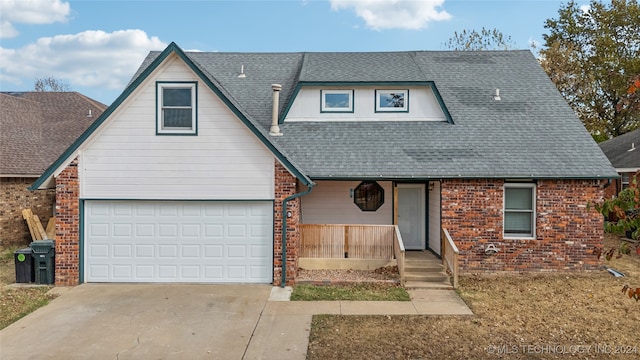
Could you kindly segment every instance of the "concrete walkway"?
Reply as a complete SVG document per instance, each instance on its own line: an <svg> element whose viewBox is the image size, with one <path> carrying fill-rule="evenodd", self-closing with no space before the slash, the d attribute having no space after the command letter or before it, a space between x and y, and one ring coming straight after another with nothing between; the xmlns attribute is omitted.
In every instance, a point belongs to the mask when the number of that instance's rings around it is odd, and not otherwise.
<svg viewBox="0 0 640 360"><path fill-rule="evenodd" d="M85 284L70 289L54 288L61 295L49 304L0 331L0 359L186 359L305 359L313 314L372 315L468 315L472 313L453 290L427 290L409 291L412 302L372 302L348 301L288 302L290 290L261 285L181 285Z"/></svg>

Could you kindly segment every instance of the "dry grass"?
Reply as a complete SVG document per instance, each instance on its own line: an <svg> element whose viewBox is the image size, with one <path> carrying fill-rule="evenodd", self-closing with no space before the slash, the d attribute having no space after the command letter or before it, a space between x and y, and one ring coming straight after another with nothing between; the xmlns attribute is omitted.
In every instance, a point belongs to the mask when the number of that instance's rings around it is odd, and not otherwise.
<svg viewBox="0 0 640 360"><path fill-rule="evenodd" d="M611 358L640 359L640 303L623 295L620 291L625 284L640 288L640 259L636 253L609 261L606 265L627 274L625 278L616 278L605 271L585 273L544 273L490 276L465 276L460 279L460 294L476 315L469 316L314 316L307 358L312 359L484 359L497 358L520 359L554 359L558 358L595 359ZM617 239L607 235L606 246L617 246ZM617 351L632 352L628 354L613 353Z"/></svg>
<svg viewBox="0 0 640 360"><path fill-rule="evenodd" d="M14 257L13 253L15 249L12 248L8 249L0 249L0 330L28 314L49 303L55 296L46 293L51 287L47 286L33 287L7 287L6 285L15 283L15 270Z"/></svg>

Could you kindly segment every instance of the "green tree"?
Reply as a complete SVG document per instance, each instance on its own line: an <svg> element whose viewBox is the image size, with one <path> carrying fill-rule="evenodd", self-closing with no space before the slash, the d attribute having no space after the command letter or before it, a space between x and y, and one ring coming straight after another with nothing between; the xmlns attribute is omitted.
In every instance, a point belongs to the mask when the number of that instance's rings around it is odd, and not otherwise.
<svg viewBox="0 0 640 360"><path fill-rule="evenodd" d="M66 82L55 78L51 76L47 76L36 79L34 85L34 90L37 92L65 92L72 91L71 86Z"/></svg>
<svg viewBox="0 0 640 360"><path fill-rule="evenodd" d="M640 72L640 8L636 0L614 0L610 3L603 3L592 0L588 8L579 6L573 1L561 6L558 12L558 18L546 20L545 27L550 33L543 35L544 46L540 51L540 61L543 68L590 132L598 141L623 134L640 126L639 100L637 95L628 93L628 85Z"/></svg>
<svg viewBox="0 0 640 360"><path fill-rule="evenodd" d="M454 50L507 50L515 48L515 44L510 36L505 36L499 30L495 29L490 30L483 27L479 33L475 30L463 30L459 33L454 31L454 36L450 38L443 44L447 49Z"/></svg>

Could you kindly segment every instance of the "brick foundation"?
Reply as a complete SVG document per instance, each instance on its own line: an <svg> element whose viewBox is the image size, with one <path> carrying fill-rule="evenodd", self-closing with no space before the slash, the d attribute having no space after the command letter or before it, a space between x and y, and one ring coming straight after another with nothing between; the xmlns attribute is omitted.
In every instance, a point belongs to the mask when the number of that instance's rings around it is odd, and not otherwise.
<svg viewBox="0 0 640 360"><path fill-rule="evenodd" d="M536 188L536 239L509 239L503 237L503 180L482 179L484 180L442 180L442 227L447 229L460 251L460 267L463 272L589 270L598 268L602 263L594 254L594 249L603 247L603 218L594 208L587 209L588 202L601 200L604 195L603 182L596 180L538 180ZM484 251L488 243L492 243L501 250L496 254L487 255Z"/></svg>
<svg viewBox="0 0 640 360"><path fill-rule="evenodd" d="M53 206L55 198L55 190L42 190L30 191L26 189L37 179L33 178L0 178L0 246L5 247L15 246L26 247L32 240L28 227L22 216L22 210L29 208L38 216L44 228L46 228L48 220L53 214Z"/></svg>
<svg viewBox="0 0 640 360"><path fill-rule="evenodd" d="M79 224L80 224L79 201L78 160L76 159L68 165L56 179L56 219L55 268L55 284L58 286L66 286L77 285L79 282Z"/></svg>
<svg viewBox="0 0 640 360"><path fill-rule="evenodd" d="M276 162L275 171L275 193L274 216L274 267L273 271L274 279L273 285L280 285L282 278L282 228L283 224L282 219L283 214L282 205L282 201L287 197L296 194L298 191L296 178L285 169L280 163ZM298 258L300 251L300 234L298 226L300 222L300 198L296 198L288 202L287 211L291 212L291 217L287 218L287 234L286 257L286 284L291 285L295 283L298 265Z"/></svg>

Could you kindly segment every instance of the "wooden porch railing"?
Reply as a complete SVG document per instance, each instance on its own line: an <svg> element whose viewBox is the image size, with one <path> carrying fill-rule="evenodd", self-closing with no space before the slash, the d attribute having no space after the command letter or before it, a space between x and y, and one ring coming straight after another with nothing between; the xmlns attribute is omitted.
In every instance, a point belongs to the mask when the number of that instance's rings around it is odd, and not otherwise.
<svg viewBox="0 0 640 360"><path fill-rule="evenodd" d="M400 285L404 287L405 281L405 249L399 229L397 225L394 225L394 241L393 243L394 253L397 263L398 270L400 278Z"/></svg>
<svg viewBox="0 0 640 360"><path fill-rule="evenodd" d="M394 225L355 225L333 224L300 224L302 245L301 250L301 257L320 258L345 258L368 259L394 259L393 240Z"/></svg>
<svg viewBox="0 0 640 360"><path fill-rule="evenodd" d="M441 248L443 265L450 271L453 279L453 285L454 289L458 287L458 261L459 251L448 232L445 228L442 228L441 235Z"/></svg>
<svg viewBox="0 0 640 360"><path fill-rule="evenodd" d="M299 228L301 232L301 252L300 257L309 258L341 258L364 259L396 259L401 282L404 285L404 262L405 250L399 230L396 225L362 225L340 224L301 224Z"/></svg>

